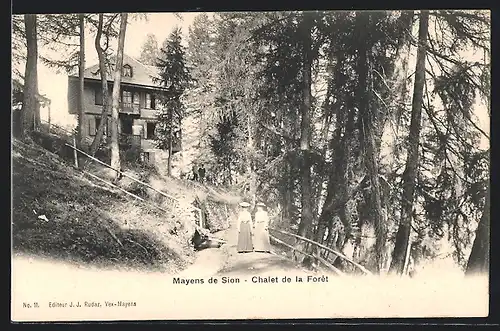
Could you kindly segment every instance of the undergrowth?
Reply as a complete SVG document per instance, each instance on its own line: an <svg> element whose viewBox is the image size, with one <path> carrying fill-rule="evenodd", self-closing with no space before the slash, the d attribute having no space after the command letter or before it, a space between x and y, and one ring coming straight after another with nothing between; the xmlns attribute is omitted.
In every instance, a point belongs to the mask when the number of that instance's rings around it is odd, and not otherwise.
<svg viewBox="0 0 500 331"><path fill-rule="evenodd" d="M234 214L241 198L236 192L162 175L155 166L137 162L135 153L122 154L121 167L125 174L116 185L158 206L168 212L140 202L123 194L104 183L92 179L71 167L74 162L74 151L65 144L70 143L69 137L43 132L33 132L32 139L28 144L15 140L13 148L13 163L14 205L13 238L15 251L45 255L70 260L109 265L122 268L134 266L157 270L179 270L192 261L193 250L190 239L194 233L194 221L199 219L199 208L206 227L211 233L226 229L229 225L228 219ZM80 154L79 165L81 169L111 182L115 176L114 171ZM109 165L109 149L105 146L96 153L96 158ZM169 198L132 180L129 176L144 182L172 197L177 201Z"/></svg>
<svg viewBox="0 0 500 331"><path fill-rule="evenodd" d="M171 213L166 213L133 200L126 196L88 179L81 173L71 167L61 158L32 143L14 140L12 153L13 161L13 252L36 254L76 262L82 262L120 268L145 268L151 270L176 271L185 268L193 259L193 249L189 246L186 232L179 231L180 226Z"/></svg>

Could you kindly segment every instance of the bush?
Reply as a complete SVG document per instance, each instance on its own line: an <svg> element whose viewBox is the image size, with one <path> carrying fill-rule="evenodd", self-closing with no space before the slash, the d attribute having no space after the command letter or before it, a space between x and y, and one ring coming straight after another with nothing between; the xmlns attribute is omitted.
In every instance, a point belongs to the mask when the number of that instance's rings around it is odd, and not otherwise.
<svg viewBox="0 0 500 331"><path fill-rule="evenodd" d="M140 157L141 149L138 147L133 147L131 148L126 150L120 154L122 159L122 161L129 162L138 162L140 161Z"/></svg>
<svg viewBox="0 0 500 331"><path fill-rule="evenodd" d="M196 200L196 205L202 210L205 223L207 228L212 232L217 232L226 229L229 223L228 217L229 218L230 211L225 204L215 201L208 196L204 201Z"/></svg>
<svg viewBox="0 0 500 331"><path fill-rule="evenodd" d="M129 269L156 270L168 272L176 272L186 267L193 259L193 250L188 243L188 238L182 233L178 233L171 213L162 212L155 208L145 205L88 178L84 177L58 157L34 144L13 140L13 217L12 221L13 247L14 252L40 255L74 262Z"/></svg>

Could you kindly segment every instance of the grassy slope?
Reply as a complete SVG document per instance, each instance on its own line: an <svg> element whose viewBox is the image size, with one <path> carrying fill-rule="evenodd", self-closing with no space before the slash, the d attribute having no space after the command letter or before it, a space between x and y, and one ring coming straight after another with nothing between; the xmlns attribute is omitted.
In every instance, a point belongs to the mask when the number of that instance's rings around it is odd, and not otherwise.
<svg viewBox="0 0 500 331"><path fill-rule="evenodd" d="M125 162L122 165L125 173L135 178L147 183L156 189L166 193L174 197L179 200L180 204L179 208L175 212L178 219L179 214L193 208L193 205L203 210L206 216L207 224L211 232L216 232L225 229L229 225L227 221L231 213L235 213L235 207L241 201L241 197L235 192L230 192L225 189L212 187L188 180L183 180L167 176L160 173L149 168L145 168L133 163ZM119 185L126 190L156 203L167 209L171 207L172 201L163 197L158 193L139 184L124 176L120 181ZM90 172L104 178L111 180L113 172L101 165L94 163L89 163L86 167Z"/></svg>
<svg viewBox="0 0 500 331"><path fill-rule="evenodd" d="M186 237L177 229L178 236L173 234L175 223L172 216L138 203L122 194L87 179L80 173L69 166L58 157L34 144L28 144L15 140L13 144L13 252L42 255L74 262L83 262L119 268L136 268L153 270L174 271L180 270L193 260L193 250L188 245ZM37 218L39 215L45 215L48 221Z"/></svg>

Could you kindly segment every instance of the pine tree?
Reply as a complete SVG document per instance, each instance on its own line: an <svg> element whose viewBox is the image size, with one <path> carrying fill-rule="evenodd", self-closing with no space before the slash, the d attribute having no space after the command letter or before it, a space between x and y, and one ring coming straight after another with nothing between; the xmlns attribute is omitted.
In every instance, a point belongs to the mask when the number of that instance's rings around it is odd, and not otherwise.
<svg viewBox="0 0 500 331"><path fill-rule="evenodd" d="M148 34L141 48L141 53L139 59L140 62L144 64L153 66L156 65L156 61L159 55L159 49L157 40L155 35L153 34Z"/></svg>
<svg viewBox="0 0 500 331"><path fill-rule="evenodd" d="M174 142L174 136L176 132L180 132L181 123L185 112L185 106L182 98L192 79L188 69L185 63L185 51L182 43L182 38L181 29L176 27L165 41L160 51L160 56L155 63L159 70L159 78L154 78L163 87L163 91L160 96L160 101L162 105L161 113L158 120L159 125L157 131L157 147L168 151L168 175L171 175L171 165L172 153Z"/></svg>
<svg viewBox="0 0 500 331"><path fill-rule="evenodd" d="M414 196L418 164L422 109L425 78L425 72L426 50L428 29L429 11L423 11L420 13L419 37L418 49L416 63L415 78L413 94L412 107L409 139L408 144L408 157L405 171L403 175L403 189L404 191L401 204L402 208L401 217L396 239L390 270L403 275L408 248L412 219L412 212L414 201Z"/></svg>

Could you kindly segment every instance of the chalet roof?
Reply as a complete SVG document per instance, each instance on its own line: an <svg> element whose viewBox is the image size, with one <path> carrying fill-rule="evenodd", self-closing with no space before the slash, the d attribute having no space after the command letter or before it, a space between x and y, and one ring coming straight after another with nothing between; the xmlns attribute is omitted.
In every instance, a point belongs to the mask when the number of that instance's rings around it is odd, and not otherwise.
<svg viewBox="0 0 500 331"><path fill-rule="evenodd" d="M158 83L153 82L153 77L158 77L158 69L154 66L146 65L142 63L130 56L124 54L123 59L123 66L129 65L132 69L132 77L124 76L122 74L122 82L125 83L144 86L153 87L160 87ZM85 69L84 74L85 79L91 79L100 80L99 65L98 63ZM113 81L114 57L111 60L112 65L108 67L108 81ZM68 75L71 77L78 77L78 72Z"/></svg>

